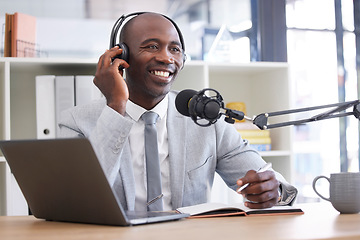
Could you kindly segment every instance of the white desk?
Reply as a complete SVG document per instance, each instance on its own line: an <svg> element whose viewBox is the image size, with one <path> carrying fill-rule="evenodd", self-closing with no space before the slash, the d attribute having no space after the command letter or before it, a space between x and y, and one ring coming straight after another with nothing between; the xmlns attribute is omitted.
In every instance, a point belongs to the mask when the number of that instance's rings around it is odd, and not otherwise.
<svg viewBox="0 0 360 240"><path fill-rule="evenodd" d="M129 227L120 227L70 223L52 222L36 219L32 216L8 216L0 217L0 240L13 239L32 239L36 240L47 239L65 239L69 240L76 239L84 239L88 240L95 239L157 239L155 240L170 239L174 240L181 239L275 239L360 239L360 214L340 214L328 203L321 204L311 204L299 205L305 211L305 215L268 216L208 218L206 219L185 219L178 221L153 224Z"/></svg>

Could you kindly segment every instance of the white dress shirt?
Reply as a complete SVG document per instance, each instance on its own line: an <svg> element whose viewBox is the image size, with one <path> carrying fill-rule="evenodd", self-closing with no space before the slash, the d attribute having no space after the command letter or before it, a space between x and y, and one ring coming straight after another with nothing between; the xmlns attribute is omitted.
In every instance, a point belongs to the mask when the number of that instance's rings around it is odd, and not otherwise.
<svg viewBox="0 0 360 240"><path fill-rule="evenodd" d="M126 106L126 118L132 119L135 123L130 131L129 140L131 151L132 160L135 179L135 192L136 196L135 203L135 211L147 211L147 199L146 166L144 139L144 122L141 118L142 114L147 111L147 110L137 105L129 100ZM165 211L172 210L171 201L170 178L168 149L167 130L166 123L168 103L168 96L167 96L150 111L157 113L159 117L156 124L157 128L159 157L160 163L162 187L163 199L163 210Z"/></svg>

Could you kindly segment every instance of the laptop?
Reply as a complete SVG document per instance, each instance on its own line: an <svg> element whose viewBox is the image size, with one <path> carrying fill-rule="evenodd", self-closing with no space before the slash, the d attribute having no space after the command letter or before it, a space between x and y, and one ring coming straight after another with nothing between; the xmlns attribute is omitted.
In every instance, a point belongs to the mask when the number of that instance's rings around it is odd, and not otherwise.
<svg viewBox="0 0 360 240"><path fill-rule="evenodd" d="M29 206L31 212L36 218L54 221L86 223L108 225L126 226L159 222L182 219L190 215L173 212L140 212L124 211L120 203L109 184L89 140L85 138L76 138L74 139L20 140L0 141L0 147Z"/></svg>

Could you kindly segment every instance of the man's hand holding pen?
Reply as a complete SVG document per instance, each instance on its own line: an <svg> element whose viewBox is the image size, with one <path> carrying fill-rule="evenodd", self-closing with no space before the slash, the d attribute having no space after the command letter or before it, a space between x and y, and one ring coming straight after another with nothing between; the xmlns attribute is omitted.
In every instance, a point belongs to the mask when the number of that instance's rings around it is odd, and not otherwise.
<svg viewBox="0 0 360 240"><path fill-rule="evenodd" d="M247 172L245 176L237 181L237 184L239 187L237 191L238 193L243 195L248 201L245 202L245 206L256 209L269 208L273 206L278 202L279 194L279 186L280 184L276 178L274 172L267 170L271 168L271 162L262 168L257 171L251 170Z"/></svg>

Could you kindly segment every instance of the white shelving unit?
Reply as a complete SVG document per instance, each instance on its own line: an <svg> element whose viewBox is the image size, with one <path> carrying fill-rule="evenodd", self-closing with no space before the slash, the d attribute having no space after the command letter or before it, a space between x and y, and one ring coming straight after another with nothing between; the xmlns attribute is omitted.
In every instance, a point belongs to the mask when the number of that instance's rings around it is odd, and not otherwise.
<svg viewBox="0 0 360 240"><path fill-rule="evenodd" d="M180 90L188 88L198 90L209 87L218 90L224 98L225 103L233 101L241 101L246 103L248 117L261 113L289 109L290 105L290 83L288 75L288 65L284 63L268 63L260 62L245 64L207 63L199 61L188 61L172 89ZM35 91L35 75L95 75L97 60L11 58L0 58L0 140L36 138ZM0 154L0 215L20 215L27 214L27 208L26 203L12 175L4 157ZM272 162L275 169L284 175L287 180L291 182L292 178L292 163L291 134L290 127L271 130L272 145L273 151L260 153L266 160Z"/></svg>

